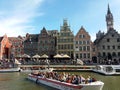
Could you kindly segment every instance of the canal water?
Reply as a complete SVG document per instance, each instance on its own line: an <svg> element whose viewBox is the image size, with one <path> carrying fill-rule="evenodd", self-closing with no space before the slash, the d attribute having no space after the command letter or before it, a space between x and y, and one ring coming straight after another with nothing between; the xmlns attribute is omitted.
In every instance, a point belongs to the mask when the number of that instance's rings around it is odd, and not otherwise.
<svg viewBox="0 0 120 90"><path fill-rule="evenodd" d="M29 73L14 72L16 73L0 73L0 90L57 90L52 88L51 88L47 86L40 84L39 85L26 79L26 78L28 74ZM88 72L70 72L72 73L80 75L81 73L86 79L89 74L91 77L94 77L98 80L100 80L104 82L105 84L103 90L120 90L120 76L104 76L96 73Z"/></svg>

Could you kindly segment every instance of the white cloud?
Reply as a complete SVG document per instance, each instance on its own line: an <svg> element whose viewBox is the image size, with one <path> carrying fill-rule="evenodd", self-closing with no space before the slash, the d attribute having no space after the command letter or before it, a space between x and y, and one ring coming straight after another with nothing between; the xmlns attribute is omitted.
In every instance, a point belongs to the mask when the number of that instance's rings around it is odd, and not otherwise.
<svg viewBox="0 0 120 90"><path fill-rule="evenodd" d="M27 34L26 33L27 30L31 31L29 30L34 30L35 27L30 25L29 25L35 17L43 15L43 14L44 13L40 12L37 11L40 6L43 2L43 0L18 0L20 1L16 0L12 0L12 4L8 7L6 6L5 5L3 10L0 9L0 36L2 36L6 33L9 36L15 36Z"/></svg>

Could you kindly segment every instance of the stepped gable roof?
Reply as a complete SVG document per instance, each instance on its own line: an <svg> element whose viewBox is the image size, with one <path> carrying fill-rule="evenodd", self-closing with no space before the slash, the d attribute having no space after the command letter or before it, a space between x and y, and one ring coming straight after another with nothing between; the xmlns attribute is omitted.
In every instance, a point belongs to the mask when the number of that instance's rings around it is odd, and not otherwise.
<svg viewBox="0 0 120 90"><path fill-rule="evenodd" d="M39 34L29 34L29 37L23 42L38 42L38 40Z"/></svg>
<svg viewBox="0 0 120 90"><path fill-rule="evenodd" d="M48 32L44 26L43 29L42 28L41 33L47 33L48 35Z"/></svg>
<svg viewBox="0 0 120 90"><path fill-rule="evenodd" d="M51 37L52 36L56 35L58 32L58 30L46 30L46 28L44 26L42 30L41 30L40 37L43 37L41 35L44 34L45 34Z"/></svg>
<svg viewBox="0 0 120 90"><path fill-rule="evenodd" d="M43 27L43 30L42 28L40 35L39 33L39 37L45 36L43 34L49 35L49 34L45 27Z"/></svg>
<svg viewBox="0 0 120 90"><path fill-rule="evenodd" d="M86 33L90 36L88 32L87 32L83 26L81 26L81 27L77 33L76 36L82 31Z"/></svg>
<svg viewBox="0 0 120 90"><path fill-rule="evenodd" d="M58 32L58 30L48 30L48 34L53 36L57 34Z"/></svg>
<svg viewBox="0 0 120 90"><path fill-rule="evenodd" d="M116 29L110 28L110 30L103 36L99 39L96 39L94 42L94 44L97 44L98 43L105 37L109 34L117 34L120 38L120 34L115 30Z"/></svg>

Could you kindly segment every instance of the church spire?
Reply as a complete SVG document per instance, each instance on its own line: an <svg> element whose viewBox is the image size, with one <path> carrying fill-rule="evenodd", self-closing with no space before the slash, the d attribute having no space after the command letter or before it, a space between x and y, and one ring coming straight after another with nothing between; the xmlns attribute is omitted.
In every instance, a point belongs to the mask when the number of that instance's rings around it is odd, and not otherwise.
<svg viewBox="0 0 120 90"><path fill-rule="evenodd" d="M113 30L113 16L110 10L109 4L108 3L108 8L106 18L107 30L107 31L111 30L111 27Z"/></svg>
<svg viewBox="0 0 120 90"><path fill-rule="evenodd" d="M110 8L108 3L108 9L107 14L111 14Z"/></svg>

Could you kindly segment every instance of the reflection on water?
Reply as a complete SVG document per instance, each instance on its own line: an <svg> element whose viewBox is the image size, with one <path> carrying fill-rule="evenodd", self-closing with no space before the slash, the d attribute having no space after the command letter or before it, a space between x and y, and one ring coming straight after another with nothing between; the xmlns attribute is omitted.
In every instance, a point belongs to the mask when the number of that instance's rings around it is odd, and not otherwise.
<svg viewBox="0 0 120 90"><path fill-rule="evenodd" d="M0 90L34 90L32 89L37 90L53 90L53 88L48 87L44 85L39 84L41 85L39 85L26 79L27 75L27 73L21 73L17 72L15 73L0 73ZM120 80L120 76L103 76L95 73L87 72L70 72L72 73L81 75L79 74L82 74L86 79L89 74L91 77L94 77L98 80L100 80L104 82L105 84L103 90L120 90L120 84L119 86Z"/></svg>

